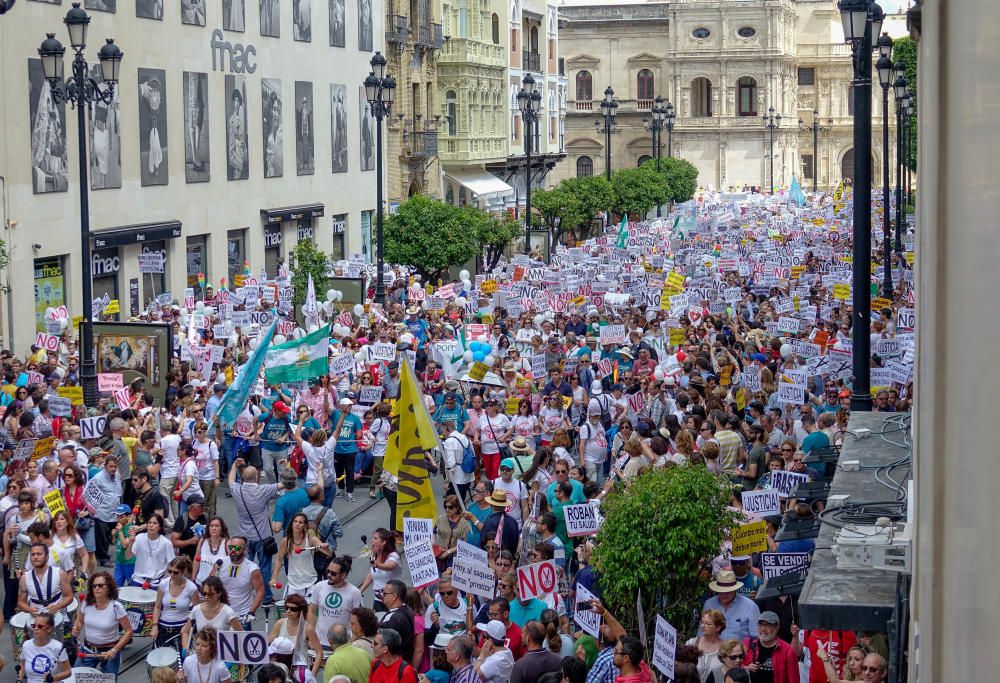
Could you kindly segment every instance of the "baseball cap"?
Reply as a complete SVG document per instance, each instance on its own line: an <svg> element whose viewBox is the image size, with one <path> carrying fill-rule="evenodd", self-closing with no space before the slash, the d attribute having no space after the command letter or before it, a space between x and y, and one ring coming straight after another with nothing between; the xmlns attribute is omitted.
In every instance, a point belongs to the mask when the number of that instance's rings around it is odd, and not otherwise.
<svg viewBox="0 0 1000 683"><path fill-rule="evenodd" d="M268 656L279 655L289 655L293 653L294 649L294 643L288 637L276 637L268 647Z"/></svg>
<svg viewBox="0 0 1000 683"><path fill-rule="evenodd" d="M115 514L118 515L126 515L132 513L132 508L125 504L121 504L116 507Z"/></svg>
<svg viewBox="0 0 1000 683"><path fill-rule="evenodd" d="M761 622L773 625L778 625L780 622L778 615L772 611L766 611L761 613L758 619L759 622Z"/></svg>
<svg viewBox="0 0 1000 683"><path fill-rule="evenodd" d="M345 397L339 401L339 405L342 406L349 406L353 405L353 401L349 398Z"/></svg>
<svg viewBox="0 0 1000 683"><path fill-rule="evenodd" d="M599 395L603 393L603 388L602 384L600 380L594 380L591 385L590 390L592 395Z"/></svg>
<svg viewBox="0 0 1000 683"><path fill-rule="evenodd" d="M767 363L767 358L764 354L760 353L756 353L751 356L751 360L757 361L763 363Z"/></svg>
<svg viewBox="0 0 1000 683"><path fill-rule="evenodd" d="M213 385L213 391L216 392L222 392L226 391L228 387L225 383L217 383Z"/></svg>
<svg viewBox="0 0 1000 683"><path fill-rule="evenodd" d="M499 468L508 468L513 470L515 464L513 458L506 458L501 461Z"/></svg>
<svg viewBox="0 0 1000 683"><path fill-rule="evenodd" d="M289 407L282 401L278 400L273 403L272 407L275 412L282 413L289 413Z"/></svg>
<svg viewBox="0 0 1000 683"><path fill-rule="evenodd" d="M494 641L503 641L506 637L506 629L503 623L498 620L492 620L485 624L477 624L477 629L484 632Z"/></svg>

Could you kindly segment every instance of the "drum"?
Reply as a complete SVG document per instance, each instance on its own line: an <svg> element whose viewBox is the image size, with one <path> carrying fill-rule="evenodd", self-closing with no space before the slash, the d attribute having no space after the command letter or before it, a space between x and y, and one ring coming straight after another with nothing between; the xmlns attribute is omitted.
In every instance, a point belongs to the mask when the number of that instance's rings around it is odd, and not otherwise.
<svg viewBox="0 0 1000 683"><path fill-rule="evenodd" d="M34 622L34 615L26 612L18 612L9 620L14 657L14 662L19 662L23 643L27 640L33 637L31 626ZM54 615L53 629L50 635L53 640L60 640L62 636L63 625L66 620L60 612Z"/></svg>
<svg viewBox="0 0 1000 683"><path fill-rule="evenodd" d="M247 679L249 672L249 666L243 664L226 662L225 665L230 674L232 680L240 682L244 681Z"/></svg>
<svg viewBox="0 0 1000 683"><path fill-rule="evenodd" d="M119 600L125 609L135 636L149 637L153 626L153 615L155 603L158 595L156 591L129 586L119 589Z"/></svg>
<svg viewBox="0 0 1000 683"><path fill-rule="evenodd" d="M179 671L181 663L178 650L168 647L154 648L147 656L146 660L147 676L150 683L153 681L153 671L158 668L167 668L175 672Z"/></svg>

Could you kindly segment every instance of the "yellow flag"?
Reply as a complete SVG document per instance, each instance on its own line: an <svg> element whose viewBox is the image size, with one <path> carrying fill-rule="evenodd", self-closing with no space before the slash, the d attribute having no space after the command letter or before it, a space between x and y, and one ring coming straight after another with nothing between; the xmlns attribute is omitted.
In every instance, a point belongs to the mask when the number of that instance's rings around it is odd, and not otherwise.
<svg viewBox="0 0 1000 683"><path fill-rule="evenodd" d="M384 468L399 478L395 525L398 530L403 528L403 519L407 517L436 519L437 511L430 476L423 454L439 446L439 440L430 418L415 376L408 360L404 357L402 361L399 396L395 404L391 418L391 431L384 462Z"/></svg>

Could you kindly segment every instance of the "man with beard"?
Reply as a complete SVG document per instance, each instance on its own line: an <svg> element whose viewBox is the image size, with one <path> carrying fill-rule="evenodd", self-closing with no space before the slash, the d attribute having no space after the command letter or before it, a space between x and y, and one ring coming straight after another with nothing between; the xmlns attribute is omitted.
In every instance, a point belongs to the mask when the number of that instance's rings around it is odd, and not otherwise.
<svg viewBox="0 0 1000 683"><path fill-rule="evenodd" d="M317 582L312 588L309 609L308 620L315 628L323 646L330 647L329 634L331 627L338 624L349 628L352 610L363 605L362 594L356 586L348 581L353 559L347 554L333 559L328 566L326 581Z"/></svg>
<svg viewBox="0 0 1000 683"><path fill-rule="evenodd" d="M245 537L237 535L229 538L228 545L229 560L214 568L211 575L219 577L228 593L230 605L239 617L245 629L249 629L257 609L262 603L264 596L264 583L260 569L256 564L246 558L248 542Z"/></svg>
<svg viewBox="0 0 1000 683"><path fill-rule="evenodd" d="M18 606L18 610L36 616L40 614L55 614L69 605L74 600L70 580L71 574L49 564L49 546L43 542L33 542L30 547L29 554L31 570L23 573L20 579Z"/></svg>

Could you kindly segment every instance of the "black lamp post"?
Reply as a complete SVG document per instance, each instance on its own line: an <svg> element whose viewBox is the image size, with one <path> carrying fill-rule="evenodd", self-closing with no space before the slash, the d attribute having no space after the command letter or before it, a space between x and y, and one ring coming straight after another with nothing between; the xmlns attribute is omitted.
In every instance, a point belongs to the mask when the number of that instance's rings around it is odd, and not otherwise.
<svg viewBox="0 0 1000 683"><path fill-rule="evenodd" d="M526 190L525 225L525 253L530 254L531 210L532 159L531 159L534 130L537 124L542 98L541 94L536 88L536 82L530 73L525 75L522 81L522 87L518 93L517 100L524 126L524 145L526 161Z"/></svg>
<svg viewBox="0 0 1000 683"><path fill-rule="evenodd" d="M652 132L652 138L653 152L656 163L657 174L661 172L661 153L660 151L661 143L660 139L661 131L666 121L667 113L662 96L656 96L651 112L653 116L651 120L644 119L643 122L648 130ZM658 202L657 207L657 218L662 217L661 206Z"/></svg>
<svg viewBox="0 0 1000 683"><path fill-rule="evenodd" d="M80 198L80 212L83 320L80 328L81 354L81 381L86 407L95 407L98 400L96 369L93 349L91 252L88 183L87 138L86 109L98 101L109 104L113 101L113 90L119 79L120 66L123 54L110 37L97 53L105 88L89 75L89 67L83 55L86 45L87 30L91 19L78 3L74 3L64 19L70 38L70 44L75 53L72 64L72 75L64 81L64 59L65 49L54 33L49 33L38 49L45 79L50 83L52 97L56 101L68 102L77 109Z"/></svg>
<svg viewBox="0 0 1000 683"><path fill-rule="evenodd" d="M895 72L891 57L893 45L893 39L885 32L878 40L877 45L880 56L876 64L880 84L882 88L883 100L882 104L883 164L883 239L884 265L883 296L888 299L893 299L893 288L891 272L892 254L891 244L892 238L890 219L890 181L888 163L889 151L889 90L892 85Z"/></svg>
<svg viewBox="0 0 1000 683"><path fill-rule="evenodd" d="M896 230L895 249L897 253L902 253L902 227L904 198L902 191L903 157L903 119L908 97L908 84L905 75L905 63L900 61L895 64L894 70L897 76L893 84L894 95L896 100L897 144L896 162L897 166L896 199Z"/></svg>
<svg viewBox="0 0 1000 683"><path fill-rule="evenodd" d="M818 186L818 134L825 133L832 129L833 118L828 118L828 123L830 127L825 128L819 125L819 115L817 110L812 110L813 118L812 123L808 128L804 127L802 119L799 119L799 126L800 130L811 130L813 137L813 166L812 170L813 180L813 192L816 194Z"/></svg>
<svg viewBox="0 0 1000 683"><path fill-rule="evenodd" d="M770 145L769 149L770 167L770 194L774 195L774 131L780 124L781 118L781 114L775 114L775 109L769 106L767 114L763 115L763 119L766 127L770 133Z"/></svg>
<svg viewBox="0 0 1000 683"><path fill-rule="evenodd" d="M911 174L910 151L916 123L914 117L915 112L914 99L911 91L911 96L905 109L906 123L904 127L905 142L904 147L905 152L904 159L904 164L906 179L906 186L907 204L913 204L912 191Z"/></svg>
<svg viewBox="0 0 1000 683"><path fill-rule="evenodd" d="M600 105L603 117L603 128L600 122L595 122L595 126L598 132L605 134L605 172L607 180L611 181L611 135L614 130L615 119L618 106L618 102L614 100L614 91L609 85L604 92L604 97Z"/></svg>
<svg viewBox="0 0 1000 683"><path fill-rule="evenodd" d="M666 106L665 122L665 126L668 132L668 158L672 158L672 133L675 124L676 116L673 104L668 102Z"/></svg>
<svg viewBox="0 0 1000 683"><path fill-rule="evenodd" d="M870 350L871 212L871 89L873 36L880 35L884 14L880 6L870 0L838 0L846 42L851 45L853 58L854 146L854 200L853 204L852 319L853 378L851 408L856 411L870 411L872 404L870 392Z"/></svg>
<svg viewBox="0 0 1000 683"><path fill-rule="evenodd" d="M375 299L377 303L384 305L386 296L384 278L383 190L383 155L382 146L383 122L390 114L396 87L396 81L392 76L385 74L387 59L377 50L370 61L372 70L363 82L367 99L372 114L376 120L376 185L377 189L376 232L377 269Z"/></svg>

